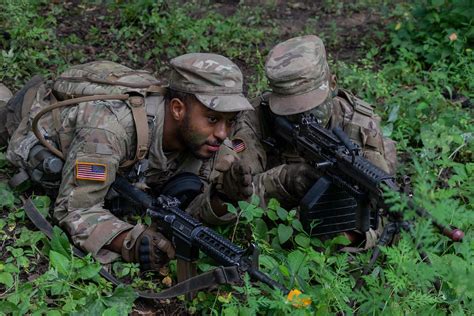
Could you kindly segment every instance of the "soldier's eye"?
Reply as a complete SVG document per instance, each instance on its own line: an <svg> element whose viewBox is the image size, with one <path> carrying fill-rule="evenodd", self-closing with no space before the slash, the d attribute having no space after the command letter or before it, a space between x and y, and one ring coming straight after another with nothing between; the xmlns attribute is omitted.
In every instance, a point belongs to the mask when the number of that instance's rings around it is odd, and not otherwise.
<svg viewBox="0 0 474 316"><path fill-rule="evenodd" d="M216 122L218 121L217 117L213 116L208 116L208 122L212 124L218 123Z"/></svg>

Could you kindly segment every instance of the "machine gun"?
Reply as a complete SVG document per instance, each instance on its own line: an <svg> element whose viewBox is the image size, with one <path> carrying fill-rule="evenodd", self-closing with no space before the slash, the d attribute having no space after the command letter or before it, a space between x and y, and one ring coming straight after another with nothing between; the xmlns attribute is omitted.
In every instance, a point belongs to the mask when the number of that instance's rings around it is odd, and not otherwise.
<svg viewBox="0 0 474 316"><path fill-rule="evenodd" d="M273 129L276 133L278 138L294 146L301 156L319 172L321 176L305 195L300 203L302 222L308 224L308 220L314 219L320 221L322 228L317 233L344 231L350 228L364 232L368 230L372 217L369 210L387 209L391 206L384 197L384 190L400 192L400 188L397 184L395 178L377 167L360 155L360 148L352 142L342 129L336 128L329 130L324 128L311 116L302 116L299 124L294 124L284 117L272 115ZM325 204L320 202L332 185L354 197L358 202L356 208L354 225L349 222L340 222L340 215L337 208L329 210L331 214L326 214L318 209ZM362 275L368 275L380 254L380 247L389 244L393 239L394 235L404 230L410 233L411 229L411 224L403 219L403 215L399 212L388 212L389 223L385 227L372 254L369 264L365 267ZM456 228L452 229L438 222L425 210L417 206L410 198L407 204L421 217L430 218L433 225L439 229L442 234L454 241L461 241L464 236L464 232ZM359 277L353 290L359 290L363 285L363 278ZM429 259L418 244L420 256L429 263ZM434 285L439 290L439 280L436 280ZM351 307L356 303L351 301Z"/></svg>
<svg viewBox="0 0 474 316"><path fill-rule="evenodd" d="M286 288L269 277L258 269L258 253L256 247L252 246L247 250L243 249L204 225L179 208L180 203L177 198L164 195L154 198L132 185L123 177L118 175L112 187L120 194L146 209L146 214L159 223L160 227L164 229L164 234L174 245L176 252L176 257L187 262L193 262L197 260L201 251L225 268L214 270L221 275L215 278L215 273L211 275L213 279L202 277L199 281L195 280L194 285L191 280L184 286L189 293L191 288L195 290L203 289L217 279L217 283L233 283L238 279L240 280L243 273L247 272L252 279L262 282L275 289L281 290L285 295L289 292ZM175 286L179 287L180 283Z"/></svg>
<svg viewBox="0 0 474 316"><path fill-rule="evenodd" d="M369 228L374 217L370 210L386 209L390 207L384 197L384 189L399 192L400 188L397 184L395 178L374 165L360 154L360 148L350 140L341 128L336 128L329 130L323 127L311 116L303 116L298 124L294 124L282 116L272 116L272 126L278 138L292 145L308 163L312 165L321 176L302 199L301 204L301 216L307 227L308 220L315 219L321 221L322 227L318 232L316 225L317 234L328 233L352 229L356 229L365 233ZM355 214L355 220L341 223L336 221L342 214L337 214L337 210L332 209L332 214L325 214L318 211L320 200L332 184L347 193L359 202ZM415 205L410 199L407 204L420 216L429 217L434 225L446 236L455 241L460 241L465 234L459 229L452 229L438 222L425 210ZM390 212L394 222L402 222L402 215L398 212Z"/></svg>

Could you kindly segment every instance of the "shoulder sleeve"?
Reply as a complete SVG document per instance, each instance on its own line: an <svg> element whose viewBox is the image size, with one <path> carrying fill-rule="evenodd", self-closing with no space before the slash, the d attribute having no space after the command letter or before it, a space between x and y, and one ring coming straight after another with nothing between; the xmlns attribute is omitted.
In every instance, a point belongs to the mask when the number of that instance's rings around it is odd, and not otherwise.
<svg viewBox="0 0 474 316"><path fill-rule="evenodd" d="M230 139L231 139L233 147L237 154L239 159L243 160L246 164L250 166L252 174L256 174L261 172L266 168L267 156L262 142L263 136L263 127L261 123L261 110L260 106L256 106L254 111L245 111L239 116L231 133Z"/></svg>
<svg viewBox="0 0 474 316"><path fill-rule="evenodd" d="M107 121L116 122L116 116L102 113L103 117L99 119L101 124L87 124L83 122L77 122L84 125L80 128L76 127L76 131L69 147L62 175L62 180L54 210L54 216L62 227L67 231L76 245L91 253L100 261L105 263L114 259L119 255L101 248L113 240L118 234L131 228L131 224L121 221L103 207L104 199L107 192L114 180L121 160L127 159L127 141L118 137L111 125Z"/></svg>

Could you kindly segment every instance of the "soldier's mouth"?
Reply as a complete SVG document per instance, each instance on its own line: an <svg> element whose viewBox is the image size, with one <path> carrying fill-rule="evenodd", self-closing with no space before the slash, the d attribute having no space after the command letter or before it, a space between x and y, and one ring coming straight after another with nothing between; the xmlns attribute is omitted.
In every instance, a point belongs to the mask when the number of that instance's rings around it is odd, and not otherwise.
<svg viewBox="0 0 474 316"><path fill-rule="evenodd" d="M205 143L206 146L208 151L213 152L217 152L219 150L221 143Z"/></svg>

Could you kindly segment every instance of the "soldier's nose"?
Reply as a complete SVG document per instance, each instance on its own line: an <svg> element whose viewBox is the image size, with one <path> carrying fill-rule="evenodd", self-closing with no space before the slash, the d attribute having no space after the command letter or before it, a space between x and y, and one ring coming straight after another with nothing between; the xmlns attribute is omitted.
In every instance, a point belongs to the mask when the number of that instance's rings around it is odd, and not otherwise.
<svg viewBox="0 0 474 316"><path fill-rule="evenodd" d="M220 142L224 141L227 138L228 134L228 130L225 125L226 124L217 124L214 130L214 137L216 137L219 141Z"/></svg>

